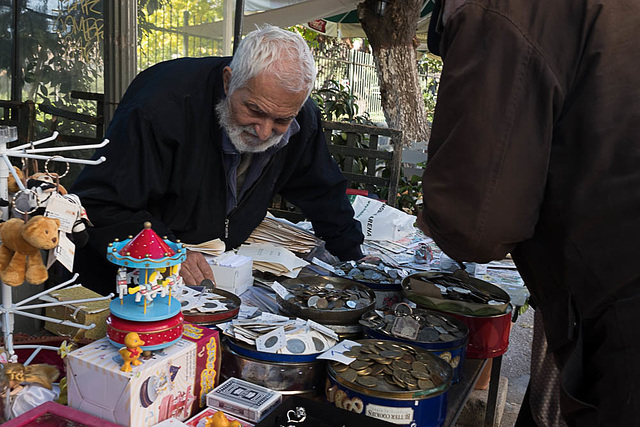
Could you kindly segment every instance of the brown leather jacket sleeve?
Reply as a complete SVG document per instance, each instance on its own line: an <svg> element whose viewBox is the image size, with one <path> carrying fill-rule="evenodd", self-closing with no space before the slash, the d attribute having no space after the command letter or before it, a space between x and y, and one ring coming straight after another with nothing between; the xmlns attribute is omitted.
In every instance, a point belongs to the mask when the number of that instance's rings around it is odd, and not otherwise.
<svg viewBox="0 0 640 427"><path fill-rule="evenodd" d="M424 219L436 243L450 256L459 261L487 262L493 259L501 259L520 242L533 236L544 192L554 120L563 94L541 51L527 39L507 17L471 2L456 9L445 24L441 45L444 64L429 149L428 161L423 177Z"/></svg>

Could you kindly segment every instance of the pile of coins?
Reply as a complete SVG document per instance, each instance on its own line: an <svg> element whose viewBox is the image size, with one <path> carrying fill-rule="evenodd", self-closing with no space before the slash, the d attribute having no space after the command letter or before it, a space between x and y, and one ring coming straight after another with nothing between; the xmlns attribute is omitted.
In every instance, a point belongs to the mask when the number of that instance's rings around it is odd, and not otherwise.
<svg viewBox="0 0 640 427"><path fill-rule="evenodd" d="M335 361L330 364L336 376L350 383L354 383L371 389L383 392L426 391L436 388L449 380L440 368L434 364L436 359L426 351L409 345L405 345L388 341L368 341L359 346L354 346L343 355L356 359L348 365Z"/></svg>
<svg viewBox="0 0 640 427"><path fill-rule="evenodd" d="M453 276L443 274L439 275L435 274L428 277L416 277L417 280L421 280L432 284L438 288L445 299L468 302L493 305L497 305L510 302L504 299L501 295L480 289L461 279Z"/></svg>
<svg viewBox="0 0 640 427"><path fill-rule="evenodd" d="M384 263L374 264L367 262L348 261L333 266L337 274L346 278L363 282L382 284L400 284L403 277L407 275L405 271L401 269L397 269L386 265Z"/></svg>
<svg viewBox="0 0 640 427"><path fill-rule="evenodd" d="M287 301L298 306L312 308L322 310L355 310L365 308L373 304L374 300L370 294L356 285L344 287L337 287L330 283L322 285L313 285L303 283L295 285L288 285L287 290L292 294L287 297Z"/></svg>
<svg viewBox="0 0 640 427"><path fill-rule="evenodd" d="M412 335L416 336L415 341L421 343L434 343L455 341L465 337L468 332L467 328L463 323L434 312L421 309L413 309L412 314L408 315L417 322L412 323L406 322L405 326L414 324L418 331ZM404 338L404 336L399 336L394 328L399 318L405 317L405 315L377 312L379 311L369 311L363 315L360 324L373 330L378 331L388 336L398 338Z"/></svg>

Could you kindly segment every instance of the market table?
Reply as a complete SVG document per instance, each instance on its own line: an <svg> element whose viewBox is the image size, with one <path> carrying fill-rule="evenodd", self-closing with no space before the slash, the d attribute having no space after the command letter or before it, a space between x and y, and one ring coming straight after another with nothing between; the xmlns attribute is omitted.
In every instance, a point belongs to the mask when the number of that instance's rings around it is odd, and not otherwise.
<svg viewBox="0 0 640 427"><path fill-rule="evenodd" d="M443 427L453 427L461 413L483 370L488 362L492 361L492 369L486 406L485 427L494 427L496 418L497 394L500 376L500 372L502 356L491 359L467 359L465 363L463 379L451 388L448 397L448 406L447 415Z"/></svg>

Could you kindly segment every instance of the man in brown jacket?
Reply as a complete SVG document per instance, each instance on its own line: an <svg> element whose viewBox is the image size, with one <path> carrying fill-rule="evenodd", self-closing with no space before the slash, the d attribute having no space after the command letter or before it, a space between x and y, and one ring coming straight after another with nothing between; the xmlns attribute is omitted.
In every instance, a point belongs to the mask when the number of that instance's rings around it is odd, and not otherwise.
<svg viewBox="0 0 640 427"><path fill-rule="evenodd" d="M489 262L511 253L535 303L543 313L550 350L554 352L562 371L563 414L570 425L640 426L640 266L637 240L640 232L640 2L633 0L606 2L602 0L445 0L433 17L429 45L443 58L444 64L423 183L425 207L423 213L424 229L449 256L459 261Z"/></svg>

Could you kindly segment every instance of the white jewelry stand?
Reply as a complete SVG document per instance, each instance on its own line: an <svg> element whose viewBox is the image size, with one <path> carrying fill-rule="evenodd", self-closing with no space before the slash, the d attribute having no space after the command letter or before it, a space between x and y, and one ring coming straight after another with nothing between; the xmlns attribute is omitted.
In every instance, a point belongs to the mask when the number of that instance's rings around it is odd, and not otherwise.
<svg viewBox="0 0 640 427"><path fill-rule="evenodd" d="M58 347L38 345L13 345L14 316L18 315L79 328L85 330L92 329L96 324L86 325L80 324L65 320L56 319L27 312L25 310L111 299L115 295L112 293L105 297L27 305L26 304L52 292L72 284L77 278L79 274L75 274L72 279L14 304L12 300L12 287L2 283L2 304L0 308L0 316L3 332L5 349L11 359L15 359L15 349L35 349L24 365L28 365L42 349L58 351ZM108 144L109 140L105 139L101 144L61 147L33 148L38 145L55 140L58 135L57 131L50 137L8 149L7 144L16 140L17 136L14 131L12 135L0 135L0 197L8 201L8 182L9 172L13 175L20 190L25 191L24 186L15 171L8 157L14 157L82 164L89 165L96 165L106 161L105 156L95 160L87 160L54 156L40 155L35 153L45 153L98 148ZM9 220L9 207L1 207L0 211L4 220Z"/></svg>

